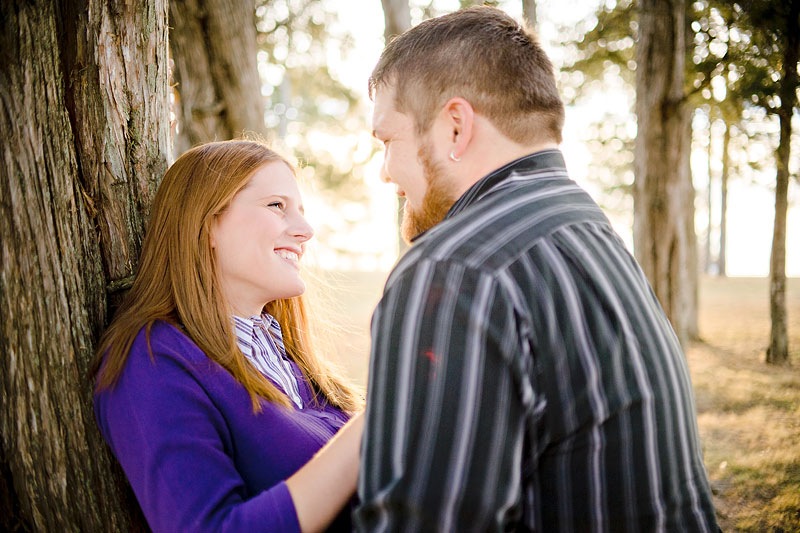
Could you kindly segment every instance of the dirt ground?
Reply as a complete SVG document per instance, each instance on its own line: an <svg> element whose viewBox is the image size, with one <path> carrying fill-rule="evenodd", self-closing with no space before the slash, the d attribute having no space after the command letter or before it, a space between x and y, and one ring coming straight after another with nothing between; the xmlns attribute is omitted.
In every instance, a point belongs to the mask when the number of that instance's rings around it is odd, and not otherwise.
<svg viewBox="0 0 800 533"><path fill-rule="evenodd" d="M704 457L714 493L720 523L724 531L781 532L800 531L800 279L790 279L787 292L789 328L790 367L767 366L764 361L769 335L768 280L761 278L704 278L701 285L699 322L702 341L690 345L687 354L695 391L700 432L704 450Z"/></svg>

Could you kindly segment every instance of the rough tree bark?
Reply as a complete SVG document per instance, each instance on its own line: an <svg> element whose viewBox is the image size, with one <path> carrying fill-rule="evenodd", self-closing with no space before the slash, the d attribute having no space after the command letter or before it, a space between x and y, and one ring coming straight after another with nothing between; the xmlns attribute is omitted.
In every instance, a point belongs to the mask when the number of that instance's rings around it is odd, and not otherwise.
<svg viewBox="0 0 800 533"><path fill-rule="evenodd" d="M697 254L694 231L694 192L689 171L689 111L684 92L685 62L685 0L640 0L639 5L639 40L637 44L636 103L638 130L635 147L634 218L634 246L636 255L682 344L686 344L697 332L696 318Z"/></svg>
<svg viewBox="0 0 800 533"><path fill-rule="evenodd" d="M265 106L257 63L257 38L255 20L255 2L251 0L187 0L179 2L169 2L170 30L170 48L174 64L173 77L177 93L176 97L177 131L174 137L174 148L176 156L198 143L239 137L246 132L254 132L266 138L267 134L264 118Z"/></svg>
<svg viewBox="0 0 800 533"><path fill-rule="evenodd" d="M0 529L15 531L137 531L145 528L125 481L98 433L91 408L91 383L86 374L97 337L106 320L108 292L125 286L133 271L152 195L165 168L169 153L167 91L168 87L167 16L165 0L142 3L120 3L97 0L4 0L0 9L0 138L2 142L0 196L0 355Z"/></svg>
<svg viewBox="0 0 800 533"><path fill-rule="evenodd" d="M784 50L782 80L779 91L781 105L778 111L780 127L780 137L776 155L776 170L775 213L772 246L770 261L770 313L771 319L770 342L766 355L766 363L778 365L789 363L788 335L788 322L786 304L786 230L788 205L789 165L791 150L791 123L793 110L798 104L797 92L800 82L797 65L800 58L800 0L791 0L789 12L786 22L786 46Z"/></svg>

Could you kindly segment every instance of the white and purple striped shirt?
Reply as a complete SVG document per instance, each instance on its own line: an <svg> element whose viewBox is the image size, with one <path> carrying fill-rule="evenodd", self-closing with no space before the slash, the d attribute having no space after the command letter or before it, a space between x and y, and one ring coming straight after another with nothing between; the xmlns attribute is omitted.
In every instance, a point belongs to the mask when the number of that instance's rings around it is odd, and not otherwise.
<svg viewBox="0 0 800 533"><path fill-rule="evenodd" d="M303 408L296 377L291 362L286 355L281 329L277 320L266 312L259 316L255 315L247 318L234 316L234 327L238 346L243 353L256 368L274 382L292 401L299 409Z"/></svg>

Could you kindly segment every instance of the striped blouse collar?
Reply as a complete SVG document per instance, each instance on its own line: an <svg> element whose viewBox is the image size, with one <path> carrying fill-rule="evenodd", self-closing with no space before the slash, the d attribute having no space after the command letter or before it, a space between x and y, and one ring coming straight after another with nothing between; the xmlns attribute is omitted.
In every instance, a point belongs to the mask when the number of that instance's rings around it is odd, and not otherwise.
<svg viewBox="0 0 800 533"><path fill-rule="evenodd" d="M275 342L282 356L286 354L282 336L282 331L279 322L269 313L264 312L260 315L255 315L248 317L233 316L235 334L239 343L243 342L250 343L252 332L257 328L264 326L272 334L272 338Z"/></svg>
<svg viewBox="0 0 800 533"><path fill-rule="evenodd" d="M256 368L276 383L298 408L302 408L303 404L298 381L291 362L287 356L279 322L271 315L265 312L260 315L245 317L233 316L234 330L239 348Z"/></svg>

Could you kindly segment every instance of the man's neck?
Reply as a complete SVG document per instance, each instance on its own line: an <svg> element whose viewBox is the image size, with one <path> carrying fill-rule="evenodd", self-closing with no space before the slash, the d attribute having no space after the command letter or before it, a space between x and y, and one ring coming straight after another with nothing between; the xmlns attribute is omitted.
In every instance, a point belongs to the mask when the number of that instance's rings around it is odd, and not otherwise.
<svg viewBox="0 0 800 533"><path fill-rule="evenodd" d="M558 144L554 142L549 142L521 145L502 137L499 142L485 142L476 144L476 150L463 160L464 167L459 169L461 189L458 194L462 194L483 177L515 160L540 151L552 149L558 149Z"/></svg>

